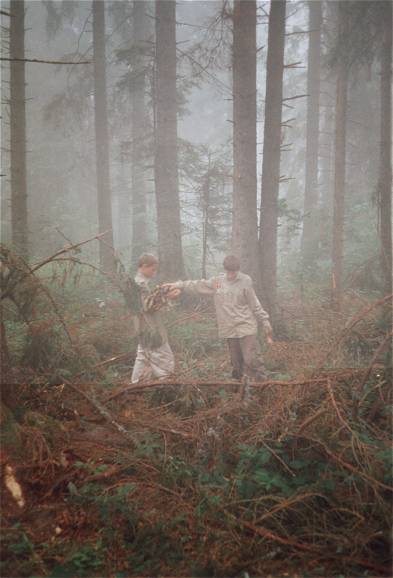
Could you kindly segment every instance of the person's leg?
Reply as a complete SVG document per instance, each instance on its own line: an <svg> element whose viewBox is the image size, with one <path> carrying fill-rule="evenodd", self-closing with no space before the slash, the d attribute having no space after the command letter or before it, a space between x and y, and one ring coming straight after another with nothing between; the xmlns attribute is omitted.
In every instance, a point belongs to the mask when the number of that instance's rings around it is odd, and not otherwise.
<svg viewBox="0 0 393 578"><path fill-rule="evenodd" d="M266 379L266 373L258 342L257 335L251 335L240 338L240 346L244 361L244 373L249 377L253 379L260 380Z"/></svg>
<svg viewBox="0 0 393 578"><path fill-rule="evenodd" d="M150 365L148 358L148 353L139 343L137 350L137 354L134 365L131 380L132 383L136 383L140 381L149 379L151 377L152 373Z"/></svg>
<svg viewBox="0 0 393 578"><path fill-rule="evenodd" d="M243 372L243 357L239 338L228 338L227 341L230 355L230 359L232 367L232 377L235 379L241 379Z"/></svg>
<svg viewBox="0 0 393 578"><path fill-rule="evenodd" d="M155 377L159 379L163 379L170 376L174 371L175 361L173 353L170 347L169 343L165 343L158 348L154 350L150 350L148 356L149 362L152 372Z"/></svg>

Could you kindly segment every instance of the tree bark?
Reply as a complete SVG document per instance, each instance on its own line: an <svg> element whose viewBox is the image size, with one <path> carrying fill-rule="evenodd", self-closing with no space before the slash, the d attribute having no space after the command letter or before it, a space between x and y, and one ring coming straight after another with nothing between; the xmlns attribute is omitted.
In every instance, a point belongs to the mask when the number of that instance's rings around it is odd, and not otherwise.
<svg viewBox="0 0 393 578"><path fill-rule="evenodd" d="M308 59L307 86L308 101L307 108L306 153L304 210L302 245L303 269L312 266L316 256L317 236L316 209L318 201L318 166L319 144L319 118L320 84L321 69L320 65L321 47L322 2L318 0L308 1L309 11L309 36Z"/></svg>
<svg viewBox="0 0 393 578"><path fill-rule="evenodd" d="M233 205L232 238L233 251L238 255L241 261L242 270L258 281L258 242L257 219L257 181L256 148L256 123L257 119L256 108L256 0L235 0L233 18L233 166Z"/></svg>
<svg viewBox="0 0 393 578"><path fill-rule="evenodd" d="M177 97L176 74L176 2L172 0L156 1L156 80L155 86L156 112L155 141L155 179L157 214L158 248L161 275L161 279L173 279L183 275L184 271L182 249L180 210L178 178L177 137Z"/></svg>
<svg viewBox="0 0 393 578"><path fill-rule="evenodd" d="M380 147L379 191L380 197L380 228L381 250L381 265L384 281L384 293L389 296L392 292L392 40L392 3L388 0L384 2L383 39L381 59L381 124Z"/></svg>
<svg viewBox="0 0 393 578"><path fill-rule="evenodd" d="M11 192L11 209L12 241L16 252L26 259L28 258L28 222L26 168L26 124L25 91L24 35L24 22L25 4L23 0L12 0L10 6L11 17L10 22L10 58L15 59L23 59L19 61L12 60L10 66L10 136Z"/></svg>
<svg viewBox="0 0 393 578"><path fill-rule="evenodd" d="M319 248L319 254L325 259L331 255L331 229L325 225L332 219L333 209L333 188L334 164L333 160L334 150L334 107L331 103L335 98L335 91L332 86L332 96L325 91L325 95L321 104L324 110L322 117L323 122L319 144L320 170L320 183L319 187L320 193L320 201L318 210L321 226L318 234Z"/></svg>
<svg viewBox="0 0 393 578"><path fill-rule="evenodd" d="M5 327L3 315L3 307L1 303L0 305L0 364L0 385L4 386L3 385L7 383L7 379L10 366L10 359L8 345L7 337Z"/></svg>
<svg viewBox="0 0 393 578"><path fill-rule="evenodd" d="M208 156L207 171L205 175L204 180L202 187L202 233L202 255L201 272L202 278L207 278L207 270L206 266L207 262L208 237L209 223L210 195L210 182L211 160L211 154L209 151Z"/></svg>
<svg viewBox="0 0 393 578"><path fill-rule="evenodd" d="M147 127L145 93L146 89L146 62L143 54L146 49L147 24L146 7L145 2L134 0L133 13L133 29L134 47L137 52L135 56L135 67L134 84L131 88L132 92L132 144L131 148L132 162L132 260L135 264L138 258L146 249L148 241L147 228L147 212L145 170L144 165Z"/></svg>
<svg viewBox="0 0 393 578"><path fill-rule="evenodd" d="M109 154L109 141L107 111L106 73L105 54L105 4L103 0L93 0L93 39L94 61L94 92L95 114L96 158L98 224L99 232L109 231L102 239L100 243L100 265L102 269L109 272L114 270L115 264L113 253L112 209L110 179Z"/></svg>
<svg viewBox="0 0 393 578"><path fill-rule="evenodd" d="M329 88L325 88L325 92L321 104L321 120L322 124L319 145L320 150L319 155L321 160L320 175L320 199L322 204L332 205L333 189L333 155L334 133L335 90L335 80Z"/></svg>
<svg viewBox="0 0 393 578"><path fill-rule="evenodd" d="M346 178L346 125L349 69L345 54L342 54L337 63L336 100L335 132L334 185L333 230L332 265L332 309L339 311L342 305L343 291L343 251L344 217L345 184ZM344 46L347 35L347 23L348 15L344 0L340 0L338 4L339 45Z"/></svg>
<svg viewBox="0 0 393 578"><path fill-rule="evenodd" d="M130 258L130 250L132 245L131 240L132 229L131 228L131 183L132 177L130 160L131 156L129 142L125 141L120 143L120 189L117 196L117 224L113 218L114 224L114 240L123 256L121 257L128 259ZM116 228L118 227L117 238L116 237Z"/></svg>
<svg viewBox="0 0 393 578"><path fill-rule="evenodd" d="M271 5L269 18L265 110L265 117L263 151L260 229L260 252L263 300L270 314L273 314L276 300L277 270L277 241L278 219L278 204L280 173L280 156L282 111L284 57L285 35L285 22L286 4L285 0L275 0Z"/></svg>

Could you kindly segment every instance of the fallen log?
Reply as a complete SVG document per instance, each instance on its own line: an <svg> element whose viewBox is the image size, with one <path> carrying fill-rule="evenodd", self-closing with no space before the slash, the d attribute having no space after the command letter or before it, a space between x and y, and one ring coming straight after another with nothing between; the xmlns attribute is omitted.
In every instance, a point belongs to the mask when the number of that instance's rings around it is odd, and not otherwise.
<svg viewBox="0 0 393 578"><path fill-rule="evenodd" d="M122 389L112 393L103 400L105 403L114 399L126 393L139 393L149 389L155 388L176 386L201 387L233 387L241 385L242 382L233 380L234 381L212 381L190 380L186 381L180 380L179 381L175 380L163 381L157 380L154 381L128 386ZM327 377L321 377L321 378L294 380L289 381L279 380L269 380L261 382L249 382L248 387L262 390L270 386L292 386L316 384L323 384L327 383L328 379Z"/></svg>

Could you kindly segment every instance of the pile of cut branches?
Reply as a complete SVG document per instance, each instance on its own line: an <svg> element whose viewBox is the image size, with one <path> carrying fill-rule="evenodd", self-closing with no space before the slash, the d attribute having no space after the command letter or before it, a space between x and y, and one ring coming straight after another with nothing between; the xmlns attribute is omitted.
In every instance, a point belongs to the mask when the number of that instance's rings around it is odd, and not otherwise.
<svg viewBox="0 0 393 578"><path fill-rule="evenodd" d="M58 305L31 267L4 254L10 265L2 269L3 295L16 295L22 311L31 311L31 301L42 311L52 302L51 316L67 331L81 366L53 381L47 368L70 364L65 355L56 357L64 342L52 353L53 340L39 345L37 355L49 354L25 382L20 381L16 414L2 406L3 523L3 574L10 576L46 575L51 576L128 575L201 576L309 574L313 575L390 576L390 509L392 490L391 372L384 367L383 358L391 334L377 326L378 310L390 303L388 298L365 306L357 315L338 318L329 315L319 342L313 341L311 321L304 334L277 345L275 363L291 372L262 383L237 382L229 379L227 359L214 341L211 345L212 364L195 352L189 354L175 343L180 368L174 380L129 384L131 349L117 350L129 337L128 320L120 303L81 304L77 317ZM182 343L193 343L190 319L205 329L204 341L212 330L198 309L173 317L172 335L182 335ZM347 342L353 343L353 331L373 345L362 365L342 368ZM47 318L31 315L27 321L37 339L41 326L52 328ZM94 350L87 364L82 347L89 344ZM128 303L129 315L137 313L132 303ZM40 294L49 301L42 307ZM53 260L64 259L61 252Z"/></svg>
<svg viewBox="0 0 393 578"><path fill-rule="evenodd" d="M304 572L322 575L390 576L389 545L391 482L391 437L388 407L392 400L388 379L381 368L371 370L364 382L367 371L330 371L312 379L295 382L270 382L250 385L231 382L175 384L151 383L109 393L81 385L63 386L62 397L80 408L77 416L63 421L61 431L48 433L48 424L39 426L34 415L18 426L19 436L31 436L30 460L12 464L26 495L27 507L18 512L19 530L15 530L15 512L8 517L9 560L15 565L13 537L24 535L31 546L30 563L34 570L52 571L54 548L62 572L112 574L114 570L135 575L233 575L243 571L256 575ZM38 520L48 506L53 514L45 535L35 539L33 518ZM83 557L83 571L78 572L78 544L93 545L91 555Z"/></svg>

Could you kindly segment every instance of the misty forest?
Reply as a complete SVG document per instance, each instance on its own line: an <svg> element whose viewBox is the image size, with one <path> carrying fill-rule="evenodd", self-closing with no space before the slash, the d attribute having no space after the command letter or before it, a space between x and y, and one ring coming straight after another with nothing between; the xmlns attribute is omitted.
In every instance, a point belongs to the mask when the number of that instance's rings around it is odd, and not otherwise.
<svg viewBox="0 0 393 578"><path fill-rule="evenodd" d="M0 570L3 577L116 577L139 576L248 577L253 576L342 577L391 576L392 414L392 1L386 0L1 0L1 233L0 256L1 402L0 406L2 543Z"/></svg>

